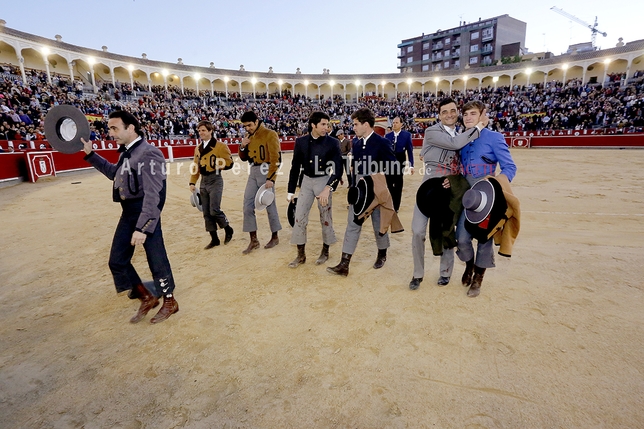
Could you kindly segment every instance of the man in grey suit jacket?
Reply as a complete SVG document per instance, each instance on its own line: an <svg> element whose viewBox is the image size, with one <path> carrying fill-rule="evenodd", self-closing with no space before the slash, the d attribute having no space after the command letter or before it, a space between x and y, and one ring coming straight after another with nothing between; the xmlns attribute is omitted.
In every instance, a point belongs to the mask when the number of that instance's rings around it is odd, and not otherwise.
<svg viewBox="0 0 644 429"><path fill-rule="evenodd" d="M430 127L426 130L420 156L424 163L424 175L423 182L430 178L446 176L452 174L460 174L460 164L458 150L479 137L480 131L487 126L488 120L486 115L481 115L481 121L474 127L459 135L455 128L459 114L455 101L450 98L445 98L439 104L439 116L440 122ZM417 290L424 277L425 244L429 219L419 209L415 204L412 222L412 251L414 263L414 271L412 280L409 285L411 290ZM437 283L441 286L448 285L454 265L454 248L444 248L440 263L440 276ZM450 186L449 181L446 177L443 185L446 189Z"/></svg>

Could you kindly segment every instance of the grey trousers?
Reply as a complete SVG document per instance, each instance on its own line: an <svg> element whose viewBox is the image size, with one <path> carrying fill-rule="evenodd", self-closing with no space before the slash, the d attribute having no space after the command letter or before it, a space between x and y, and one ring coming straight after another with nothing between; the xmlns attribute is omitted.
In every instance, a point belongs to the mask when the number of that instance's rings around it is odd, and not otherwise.
<svg viewBox="0 0 644 429"><path fill-rule="evenodd" d="M266 183L266 174L262 174L262 166L251 166L247 183L244 194L243 211L243 232L252 232L257 231L257 224L255 210L255 197L257 192L262 185ZM273 233L282 229L276 204L276 199L266 209L268 216L269 224L270 228ZM263 168L267 171L266 167Z"/></svg>
<svg viewBox="0 0 644 429"><path fill-rule="evenodd" d="M353 206L351 205L348 210L348 215L347 226L345 232L342 252L353 255L355 252L362 229L362 225L359 225L354 222L354 215ZM390 245L389 234L385 233L382 237L379 233L380 225L380 209L376 207L371 216L372 224L378 250L387 249Z"/></svg>
<svg viewBox="0 0 644 429"><path fill-rule="evenodd" d="M316 201L320 215L320 220L322 231L322 240L324 244L329 245L333 244L337 241L333 227L332 214L332 192L330 192L328 206L322 207L320 203L316 198L325 188L329 178L328 176L314 177L314 178L304 175L300 189L295 214L295 220L291 240L291 244L303 245L307 243L307 229L310 211L314 202Z"/></svg>
<svg viewBox="0 0 644 429"><path fill-rule="evenodd" d="M465 229L465 211L462 212L457 225L456 234L458 246L457 254L460 260L466 262L474 258L474 250L472 242L473 239L469 232ZM490 239L485 242L478 242L477 247L475 265L481 268L491 268L495 267L494 248L494 239Z"/></svg>
<svg viewBox="0 0 644 429"><path fill-rule="evenodd" d="M412 252L414 265L413 278L424 278L425 246L426 238L428 231L428 224L429 220L419 209L415 204L412 221ZM440 258L440 276L447 277L451 277L454 264L454 256L455 248L448 249L444 248L443 253Z"/></svg>
<svg viewBox="0 0 644 429"><path fill-rule="evenodd" d="M211 174L201 177L200 190L206 231L216 231L218 226L223 229L229 223L225 214L221 209L221 203L224 185L223 178L218 174Z"/></svg>

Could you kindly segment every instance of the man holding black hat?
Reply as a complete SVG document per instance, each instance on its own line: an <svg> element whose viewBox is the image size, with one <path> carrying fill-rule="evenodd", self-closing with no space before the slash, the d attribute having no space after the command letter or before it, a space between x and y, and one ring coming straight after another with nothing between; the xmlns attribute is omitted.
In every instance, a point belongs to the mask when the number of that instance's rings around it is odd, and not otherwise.
<svg viewBox="0 0 644 429"><path fill-rule="evenodd" d="M480 137L474 140L461 149L460 154L464 175L471 186L486 176L494 176L498 164L501 168L500 175L507 176L507 182L511 182L516 174L517 168L513 160L507 144L502 134L485 129L481 133ZM465 227L466 215L464 210L457 225L456 234L458 245L457 254L460 260L466 262L466 269L462 277L463 286L469 286L468 297L475 297L479 295L482 282L486 269L494 267L494 242L491 238L483 242L478 240L476 256L472 244L472 236ZM479 122L486 106L481 102L476 100L466 103L463 107L463 121L466 127L470 127Z"/></svg>
<svg viewBox="0 0 644 429"><path fill-rule="evenodd" d="M281 162L281 155L279 138L276 132L267 128L253 111L246 111L240 119L247 135L243 137L239 150L239 156L242 161L248 161L250 170L244 195L243 210L243 231L250 233L250 243L243 253L248 254L253 250L259 248L259 242L257 238L257 224L255 212L255 202L258 191L262 188L274 192L274 185ZM282 229L276 204L274 198L266 208L272 236L270 240L263 248L267 249L274 247L279 243L278 231Z"/></svg>
<svg viewBox="0 0 644 429"><path fill-rule="evenodd" d="M166 199L166 187L165 160L161 151L145 141L138 121L131 113L124 111L114 111L109 115L108 126L110 135L119 146L120 157L117 164L112 164L92 150L93 142L82 139L83 149L87 155L83 158L107 177L113 181L113 200L121 203L122 213L113 239L110 253L109 264L118 294L127 291L130 298L140 300L141 304L137 313L129 322L136 323L143 319L151 309L158 305L160 295L164 298L163 306L155 316L151 319L151 323L160 323L179 311L179 307L173 295L175 284L164 244L161 226L160 215ZM131 262L137 244L144 247L154 282L154 290L150 290L144 285Z"/></svg>
<svg viewBox="0 0 644 429"><path fill-rule="evenodd" d="M424 163L424 176L420 191L427 180L437 178L444 178L442 186L450 189L450 182L447 176L460 174L460 165L457 151L469 142L479 137L481 129L488 125L486 116L474 127L464 133L459 134L456 129L459 114L456 102L450 98L445 98L439 104L439 122L426 130L420 156ZM413 278L409 285L411 290L417 290L424 277L425 244L430 217L421 211L417 202L414 208L412 223L412 250L414 265ZM454 260L454 248L452 243L452 247L443 247L440 260L440 275L437 283L441 286L448 285L453 270ZM428 197L420 195L416 197L422 200Z"/></svg>
<svg viewBox="0 0 644 429"><path fill-rule="evenodd" d="M312 205L317 199L322 231L323 248L320 255L316 262L316 266L322 264L328 259L330 245L336 242L332 218L332 193L337 188L342 172L341 159L339 141L327 134L329 125L329 117L326 113L317 111L311 114L308 121L309 134L298 138L295 143L291 168L289 176L287 200L290 202L294 195L301 172L302 178L296 208L291 243L297 245L298 253L296 259L289 263L289 267L295 268L306 261L305 247L307 240L307 226Z"/></svg>
<svg viewBox="0 0 644 429"><path fill-rule="evenodd" d="M357 183L360 177L383 173L387 176L401 168L396 159L389 141L374 132L375 116L369 108L360 108L351 115L357 139L352 146L353 164L353 184ZM357 247L362 228L363 219L357 219L352 205L348 212L348 219L344 238L341 261L337 266L327 268L328 272L343 276L348 276L350 260ZM377 258L373 266L376 270L383 267L386 261L387 249L390 245L388 232L381 234L381 215L380 208L375 208L371 214L372 222L378 253Z"/></svg>

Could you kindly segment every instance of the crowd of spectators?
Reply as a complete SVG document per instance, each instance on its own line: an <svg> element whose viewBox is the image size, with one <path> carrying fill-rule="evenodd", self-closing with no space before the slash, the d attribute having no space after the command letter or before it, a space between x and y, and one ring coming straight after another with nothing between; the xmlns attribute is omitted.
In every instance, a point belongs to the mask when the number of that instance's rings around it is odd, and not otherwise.
<svg viewBox="0 0 644 429"><path fill-rule="evenodd" d="M91 139L108 139L105 117L113 109L127 109L138 117L149 139L196 137L196 123L205 118L215 123L217 136L235 138L244 133L238 118L247 110L255 110L268 126L282 135L299 135L306 132L307 118L312 111L321 110L329 114L336 129L341 128L351 135L351 113L360 107L370 107L379 118L401 117L410 133L421 133L437 119L439 101L446 93L399 93L397 97L386 99L374 94L363 94L357 102L344 100L341 95L319 100L286 91L273 94L245 94L202 91L161 86L146 87L139 84L100 82L96 94L79 79L72 81L68 76L53 74L50 85L44 70L26 70L28 84L23 84L19 69L12 65L0 65L0 140L28 141L44 139L43 123L47 111L54 105L70 103L95 118L91 125ZM487 105L491 128L498 131L573 130L597 128L612 129L616 132L641 132L644 127L644 75L638 71L629 85L621 85L623 76L610 77L604 86L571 79L564 83L556 81L522 86L487 88L452 92L451 97L461 104L477 98Z"/></svg>

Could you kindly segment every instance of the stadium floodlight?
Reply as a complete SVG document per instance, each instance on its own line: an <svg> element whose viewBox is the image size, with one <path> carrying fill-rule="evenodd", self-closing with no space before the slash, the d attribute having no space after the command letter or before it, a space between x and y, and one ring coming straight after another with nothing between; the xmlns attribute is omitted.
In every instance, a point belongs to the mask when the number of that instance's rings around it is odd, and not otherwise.
<svg viewBox="0 0 644 429"><path fill-rule="evenodd" d="M499 77L498 76L494 76L492 80L493 80L494 84L495 92L497 88L497 84L499 80Z"/></svg>
<svg viewBox="0 0 644 429"><path fill-rule="evenodd" d="M41 49L42 54L46 57L47 56L50 54L50 49L48 47L44 46Z"/></svg>
<svg viewBox="0 0 644 429"><path fill-rule="evenodd" d="M607 79L607 77L608 67L611 62L611 59L608 58L603 61L603 62L605 66L604 69L604 74L602 83L602 87L603 89Z"/></svg>
<svg viewBox="0 0 644 429"><path fill-rule="evenodd" d="M90 66L93 66L96 62L96 60L92 57L88 57L87 62Z"/></svg>
<svg viewBox="0 0 644 429"><path fill-rule="evenodd" d="M532 68L527 68L525 71L527 79L526 87L527 86L529 86L530 82L530 76L532 72Z"/></svg>

